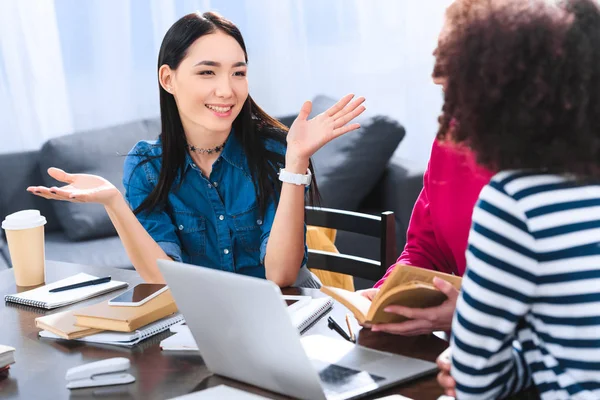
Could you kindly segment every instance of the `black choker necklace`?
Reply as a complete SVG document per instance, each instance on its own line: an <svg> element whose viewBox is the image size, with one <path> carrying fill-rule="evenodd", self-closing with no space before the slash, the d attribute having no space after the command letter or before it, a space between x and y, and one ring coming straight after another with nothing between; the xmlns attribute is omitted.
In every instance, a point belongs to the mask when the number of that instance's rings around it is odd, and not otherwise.
<svg viewBox="0 0 600 400"><path fill-rule="evenodd" d="M186 144L186 148L191 151L194 152L201 154L208 154L217 153L223 150L224 147L226 143L226 140L224 143L213 148L206 149L204 148L199 148L189 144Z"/></svg>

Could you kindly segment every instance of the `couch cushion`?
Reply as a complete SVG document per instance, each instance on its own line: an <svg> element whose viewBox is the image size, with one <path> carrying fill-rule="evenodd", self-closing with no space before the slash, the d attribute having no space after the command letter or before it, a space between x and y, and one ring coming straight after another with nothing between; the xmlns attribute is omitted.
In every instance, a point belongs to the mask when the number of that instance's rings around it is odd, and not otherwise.
<svg viewBox="0 0 600 400"><path fill-rule="evenodd" d="M328 207L349 210L356 210L362 200L372 189L386 168L389 159L405 135L405 129L398 123L384 116L371 116L362 114L356 121L361 124L361 128L335 139L321 148L312 158L323 207ZM313 107L310 118L325 111L337 101L326 96L317 96L313 101ZM290 126L295 117L290 116L279 119L283 123Z"/></svg>
<svg viewBox="0 0 600 400"><path fill-rule="evenodd" d="M40 153L40 167L45 185L50 187L55 185L60 186L65 185L56 181L47 174L47 168L54 166L72 173L84 173L100 175L108 180L123 192L122 175L124 159L136 142L143 139L155 138L158 132L148 132L149 121L138 121L113 127L69 135L52 139L45 143ZM87 204L53 201L52 205L67 236L72 240L82 240L109 236L117 234L105 211L104 207L98 204Z"/></svg>
<svg viewBox="0 0 600 400"><path fill-rule="evenodd" d="M45 227L46 232L56 231L60 229L60 225L50 201L30 193L26 191L27 186L44 185L39 169L39 157L40 155L38 151L28 151L24 152L5 154L0 154L0 221L4 220L7 215L20 210L29 209L37 209L46 217L47 223ZM0 228L0 237L3 235Z"/></svg>
<svg viewBox="0 0 600 400"><path fill-rule="evenodd" d="M118 236L104 238L79 242L72 242L62 232L55 232L46 235L45 246L45 255L47 260L61 261L94 266L133 269L132 265Z"/></svg>

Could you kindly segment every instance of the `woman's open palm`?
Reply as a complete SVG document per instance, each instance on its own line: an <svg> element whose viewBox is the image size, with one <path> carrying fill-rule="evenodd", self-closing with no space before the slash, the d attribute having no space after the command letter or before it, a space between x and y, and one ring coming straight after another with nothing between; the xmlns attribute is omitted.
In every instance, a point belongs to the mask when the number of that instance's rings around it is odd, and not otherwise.
<svg viewBox="0 0 600 400"><path fill-rule="evenodd" d="M329 109L309 120L308 117L312 109L312 103L308 101L304 103L298 116L292 125L287 136L288 152L299 158L309 158L318 150L327 143L337 137L361 127L358 123L347 124L365 111L365 107L361 105L366 99L363 97L359 97L353 100L354 94L348 94L341 99Z"/></svg>
<svg viewBox="0 0 600 400"><path fill-rule="evenodd" d="M85 174L70 174L58 168L48 168L48 174L58 181L68 184L62 187L57 187L31 186L26 189L33 194L49 199L60 200L75 202L92 202L107 205L120 194L119 190L111 183L107 180L97 175Z"/></svg>

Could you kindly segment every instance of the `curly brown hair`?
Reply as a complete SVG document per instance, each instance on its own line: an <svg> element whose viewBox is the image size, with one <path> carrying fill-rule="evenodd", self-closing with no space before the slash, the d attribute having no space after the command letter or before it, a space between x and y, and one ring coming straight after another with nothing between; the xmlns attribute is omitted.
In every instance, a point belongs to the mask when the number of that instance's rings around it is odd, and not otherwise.
<svg viewBox="0 0 600 400"><path fill-rule="evenodd" d="M541 170L551 173L572 174L581 177L600 178L600 6L593 0L568 0L560 2L545 0L457 0L447 11L448 34L441 41L436 52L436 72L447 77L444 101L437 138L468 146L474 151L480 164L494 171L514 169Z"/></svg>

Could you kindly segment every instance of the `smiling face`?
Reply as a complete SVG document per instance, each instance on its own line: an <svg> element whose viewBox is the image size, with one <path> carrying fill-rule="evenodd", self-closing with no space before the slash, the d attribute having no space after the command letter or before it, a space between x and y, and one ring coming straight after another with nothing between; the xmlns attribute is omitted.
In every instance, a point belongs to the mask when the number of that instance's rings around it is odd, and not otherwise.
<svg viewBox="0 0 600 400"><path fill-rule="evenodd" d="M186 55L175 71L165 65L161 66L159 73L161 86L174 96L184 128L210 133L230 132L233 122L240 112L242 107L248 96L247 66L244 52L242 48L234 38L220 31L199 37L188 49Z"/></svg>

